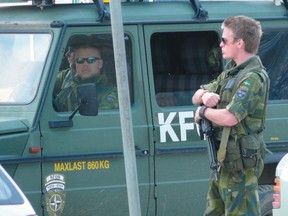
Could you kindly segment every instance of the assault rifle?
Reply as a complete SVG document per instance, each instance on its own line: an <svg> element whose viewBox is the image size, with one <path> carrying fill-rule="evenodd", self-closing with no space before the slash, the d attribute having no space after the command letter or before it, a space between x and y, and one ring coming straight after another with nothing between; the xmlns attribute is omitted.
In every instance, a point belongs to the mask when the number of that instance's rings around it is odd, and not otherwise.
<svg viewBox="0 0 288 216"><path fill-rule="evenodd" d="M201 119L200 128L200 137L203 141L204 139L204 133L209 144L207 146L210 163L210 168L212 171L214 175L216 181L220 180L219 179L219 169L220 167L218 165L216 149L216 143L213 137L214 128L213 127L211 121L208 120L204 118Z"/></svg>

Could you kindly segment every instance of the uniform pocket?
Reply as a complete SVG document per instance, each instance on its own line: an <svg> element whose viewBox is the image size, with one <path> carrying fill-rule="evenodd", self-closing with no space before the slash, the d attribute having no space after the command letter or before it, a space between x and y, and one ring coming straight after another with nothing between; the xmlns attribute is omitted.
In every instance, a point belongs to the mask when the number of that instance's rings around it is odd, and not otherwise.
<svg viewBox="0 0 288 216"><path fill-rule="evenodd" d="M224 165L228 171L229 172L237 172L243 170L244 167L243 166L240 149L237 140L237 136L233 137L230 137L227 144L227 151L226 156L224 161Z"/></svg>
<svg viewBox="0 0 288 216"><path fill-rule="evenodd" d="M252 135L243 136L240 140L240 144L241 154L243 162L244 168L254 168L261 157L260 154L260 143L258 138L256 134Z"/></svg>

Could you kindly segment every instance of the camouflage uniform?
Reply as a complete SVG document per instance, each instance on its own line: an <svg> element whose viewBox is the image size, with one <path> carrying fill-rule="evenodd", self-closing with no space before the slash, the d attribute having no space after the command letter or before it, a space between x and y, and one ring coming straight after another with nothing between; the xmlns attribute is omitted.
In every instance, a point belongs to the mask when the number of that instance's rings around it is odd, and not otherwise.
<svg viewBox="0 0 288 216"><path fill-rule="evenodd" d="M105 77L103 74L96 78L95 77L88 80L82 81L78 76L74 76L69 82L70 84L67 88L63 88L60 92L55 99L55 106L57 111L60 112L65 112L72 111L76 109L78 105L77 96L77 86L81 84L88 83L95 83L96 85L96 89L98 97L99 109L100 110L114 109L118 109L119 108L117 92L117 88L116 87L112 85L108 85Z"/></svg>
<svg viewBox="0 0 288 216"><path fill-rule="evenodd" d="M220 94L221 102L216 106L219 110L225 108L236 116L239 123L232 128L230 134L227 146L227 151L225 159L220 171L218 183L212 176L210 181L210 185L207 198L207 206L204 215L211 216L223 215L236 216L248 215L255 216L260 215L259 199L258 192L258 180L264 167L262 158L266 149L262 133L265 116L265 105L267 102L267 84L269 88L268 76L258 56L255 56L240 65L236 66L234 62L230 61L227 65L227 69L219 75L217 79L206 85L201 86L201 88ZM243 139L252 136L253 142L247 141L248 145L254 145L254 140L259 147L253 157L255 164L251 165L246 163L247 160L243 157ZM229 89L229 81L245 68L247 72L237 85L236 93L232 96L232 88ZM213 124L215 131L215 140L220 143L223 127ZM250 69L251 63L257 68Z"/></svg>
<svg viewBox="0 0 288 216"><path fill-rule="evenodd" d="M56 82L55 83L53 93L53 98L55 99L62 89L70 87L71 81L76 74L76 71L73 69L68 68L68 69L63 70L58 73Z"/></svg>

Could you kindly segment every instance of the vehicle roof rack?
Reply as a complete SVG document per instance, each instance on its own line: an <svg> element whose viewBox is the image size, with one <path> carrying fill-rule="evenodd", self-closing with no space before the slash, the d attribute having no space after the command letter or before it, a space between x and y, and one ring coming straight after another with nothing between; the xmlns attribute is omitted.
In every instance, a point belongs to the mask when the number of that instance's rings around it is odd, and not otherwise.
<svg viewBox="0 0 288 216"><path fill-rule="evenodd" d="M48 6L52 6L54 2L53 0L43 0L45 1L41 0L32 0L32 4L37 6L38 7Z"/></svg>
<svg viewBox="0 0 288 216"><path fill-rule="evenodd" d="M198 19L202 20L206 20L208 17L208 11L204 10L201 5L200 2L200 0L190 0L190 1L194 8L196 12L195 18L196 17Z"/></svg>
<svg viewBox="0 0 288 216"><path fill-rule="evenodd" d="M110 20L110 14L106 8L104 3L103 0L93 0L93 2L99 11L100 15L100 21L103 22L105 20ZM54 0L32 0L32 4L42 8L45 6L51 6L56 3L55 2Z"/></svg>
<svg viewBox="0 0 288 216"><path fill-rule="evenodd" d="M100 12L100 21L103 22L105 20L110 20L110 14L106 8L104 3L103 0L93 0L94 3Z"/></svg>
<svg viewBox="0 0 288 216"><path fill-rule="evenodd" d="M288 9L288 0L283 0L284 4L286 8L287 11Z"/></svg>

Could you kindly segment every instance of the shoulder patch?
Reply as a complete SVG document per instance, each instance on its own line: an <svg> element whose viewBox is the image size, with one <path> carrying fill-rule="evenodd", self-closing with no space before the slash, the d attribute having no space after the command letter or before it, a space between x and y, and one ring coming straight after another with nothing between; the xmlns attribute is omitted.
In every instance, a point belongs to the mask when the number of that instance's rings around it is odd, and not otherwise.
<svg viewBox="0 0 288 216"><path fill-rule="evenodd" d="M244 86L240 86L240 87L237 92L236 94L237 98L242 99L244 99L246 96L248 92L248 88Z"/></svg>
<svg viewBox="0 0 288 216"><path fill-rule="evenodd" d="M248 80L244 80L246 81L243 81L236 94L236 97L240 99L244 99L246 96L249 90L249 88L251 84Z"/></svg>
<svg viewBox="0 0 288 216"><path fill-rule="evenodd" d="M241 85L238 90L236 94L236 97L240 99L244 99L246 96L249 90L249 87L243 83L245 85Z"/></svg>

